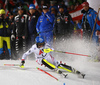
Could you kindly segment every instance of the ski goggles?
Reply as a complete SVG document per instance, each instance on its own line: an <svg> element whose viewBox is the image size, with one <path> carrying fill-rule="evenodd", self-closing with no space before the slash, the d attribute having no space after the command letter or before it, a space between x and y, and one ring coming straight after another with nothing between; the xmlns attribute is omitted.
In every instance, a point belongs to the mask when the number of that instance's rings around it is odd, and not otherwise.
<svg viewBox="0 0 100 85"><path fill-rule="evenodd" d="M46 43L37 43L37 47L42 46L46 45L44 44Z"/></svg>

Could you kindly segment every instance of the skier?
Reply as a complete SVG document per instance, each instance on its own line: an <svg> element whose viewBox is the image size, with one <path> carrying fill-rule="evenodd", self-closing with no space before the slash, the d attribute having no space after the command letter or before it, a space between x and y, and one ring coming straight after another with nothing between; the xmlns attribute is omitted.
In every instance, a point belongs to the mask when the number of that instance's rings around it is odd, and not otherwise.
<svg viewBox="0 0 100 85"><path fill-rule="evenodd" d="M63 69L69 72L75 73L84 78L85 74L83 74L80 72L76 70L70 66L62 64L61 64L57 61L54 59L54 56L53 58L50 52L48 52L48 49L52 49L53 51L53 48L50 48L50 45L46 43L45 42L44 38L39 36L37 36L35 40L36 42L37 43L33 45L27 52L23 54L21 64L21 65L19 66L24 67L25 61L26 56L27 56L32 53L35 53L36 62L40 65L44 65L50 69L56 71L60 74L63 74L61 73L63 72L58 69ZM45 53L44 51L45 49ZM47 49L47 53L46 51Z"/></svg>

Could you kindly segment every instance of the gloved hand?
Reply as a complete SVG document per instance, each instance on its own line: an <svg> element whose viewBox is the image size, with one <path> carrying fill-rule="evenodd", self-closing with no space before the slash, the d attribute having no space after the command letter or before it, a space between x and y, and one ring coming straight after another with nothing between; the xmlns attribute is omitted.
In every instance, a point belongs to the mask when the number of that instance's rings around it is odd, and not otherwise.
<svg viewBox="0 0 100 85"><path fill-rule="evenodd" d="M48 53L54 50L50 49L49 47L48 49L44 49L45 54L46 53Z"/></svg>
<svg viewBox="0 0 100 85"><path fill-rule="evenodd" d="M40 32L37 32L37 36L39 36Z"/></svg>
<svg viewBox="0 0 100 85"><path fill-rule="evenodd" d="M100 36L100 31L98 29L96 32L97 37L99 34Z"/></svg>
<svg viewBox="0 0 100 85"><path fill-rule="evenodd" d="M40 34L40 32L37 32L37 34Z"/></svg>
<svg viewBox="0 0 100 85"><path fill-rule="evenodd" d="M25 60L22 59L20 66L22 68L24 68Z"/></svg>
<svg viewBox="0 0 100 85"><path fill-rule="evenodd" d="M13 41L15 39L15 35L11 35L11 40Z"/></svg>

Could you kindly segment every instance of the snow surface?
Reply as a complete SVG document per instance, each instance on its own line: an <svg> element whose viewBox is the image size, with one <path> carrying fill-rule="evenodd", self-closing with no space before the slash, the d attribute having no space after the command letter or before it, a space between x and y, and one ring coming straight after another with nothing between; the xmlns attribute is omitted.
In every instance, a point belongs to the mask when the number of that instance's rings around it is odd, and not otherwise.
<svg viewBox="0 0 100 85"><path fill-rule="evenodd" d="M91 55L91 57L87 57L83 56L72 55L60 53L54 53L54 57L59 61L63 61L63 63L67 63L66 64L71 66L77 69L83 73L87 74L86 75L85 79L77 78L79 77L75 74L69 73L67 71L68 75L67 78L64 78L60 75L54 72L43 66L41 66L36 63L34 58L29 59L31 58L26 59L25 68L21 68L18 66L4 66L4 64L20 64L21 60L0 60L0 85L100 85L100 62L94 62L95 58L96 57L93 57L97 55L97 51L95 45L93 44L90 45L88 42L80 40L73 40L69 39L69 41L64 40L64 42L60 42L56 44L54 46L56 50L65 51L74 52L78 53L87 54ZM38 67L46 71L52 75L59 79L59 81L58 81L44 73L36 69L36 67ZM58 46L60 47L57 47Z"/></svg>
<svg viewBox="0 0 100 85"><path fill-rule="evenodd" d="M16 60L1 60L0 63L0 85L64 85L65 82L65 85L100 85L100 62L93 62L85 63L85 65L84 66L76 65L77 69L80 69L80 71L84 72L86 75L85 79L78 78L78 76L74 74L70 73L69 72L67 78L64 78L60 75L56 73L55 73L47 68L43 66L39 66L35 61L36 60L26 60L25 68L23 68L23 69L17 66L5 66L2 64L17 64L21 62L18 60L14 61ZM58 81L44 73L36 69L36 67L38 67L44 70L46 70L46 71L54 76L60 80ZM71 62L67 62L70 64L72 64ZM73 63L73 65L74 67L75 63Z"/></svg>

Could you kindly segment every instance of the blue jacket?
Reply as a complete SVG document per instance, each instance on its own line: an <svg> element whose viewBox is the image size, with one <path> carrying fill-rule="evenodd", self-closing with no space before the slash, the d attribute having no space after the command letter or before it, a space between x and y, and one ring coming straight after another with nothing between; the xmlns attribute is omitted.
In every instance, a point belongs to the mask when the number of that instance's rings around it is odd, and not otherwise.
<svg viewBox="0 0 100 85"><path fill-rule="evenodd" d="M53 30L54 19L54 15L49 12L48 11L45 15L42 11L42 14L38 19L36 27L37 33L41 33L48 32Z"/></svg>
<svg viewBox="0 0 100 85"><path fill-rule="evenodd" d="M29 15L28 20L28 27L29 35L37 34L36 31L36 25L39 15L37 12L32 15Z"/></svg>
<svg viewBox="0 0 100 85"><path fill-rule="evenodd" d="M87 19L91 28L92 31L94 26L94 25L97 13L96 11L95 11L91 8L89 8L87 16ZM95 31L98 30L100 30L100 26L96 23L95 30L94 29L94 34L95 36ZM83 13L82 24L80 25L82 25L84 21L83 22L84 15L87 13ZM83 28L79 25L78 23L79 27L79 28Z"/></svg>

